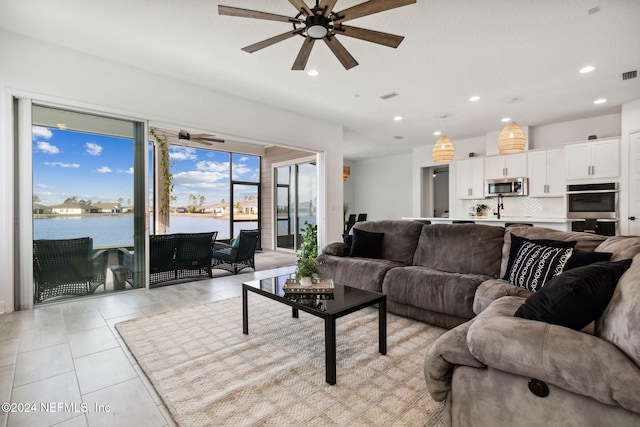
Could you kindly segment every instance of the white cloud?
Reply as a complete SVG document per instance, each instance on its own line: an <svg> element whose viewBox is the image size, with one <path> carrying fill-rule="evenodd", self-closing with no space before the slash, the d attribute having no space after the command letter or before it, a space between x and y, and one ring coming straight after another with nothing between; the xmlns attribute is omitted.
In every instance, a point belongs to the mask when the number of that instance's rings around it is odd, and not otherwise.
<svg viewBox="0 0 640 427"><path fill-rule="evenodd" d="M49 129L44 127L36 126L32 126L32 139L35 140L39 138L48 139L50 139L53 135L52 131Z"/></svg>
<svg viewBox="0 0 640 427"><path fill-rule="evenodd" d="M36 144L36 149L42 152L44 152L50 154L56 154L60 153L60 151L56 146L52 145L47 142L43 141L38 141Z"/></svg>
<svg viewBox="0 0 640 427"><path fill-rule="evenodd" d="M183 147L171 147L169 157L173 160L197 160L197 156L195 153L195 149L191 148Z"/></svg>
<svg viewBox="0 0 640 427"><path fill-rule="evenodd" d="M46 184L35 184L35 187L37 188L46 189L44 188L48 188L50 187Z"/></svg>
<svg viewBox="0 0 640 427"><path fill-rule="evenodd" d="M215 171L190 171L188 172L182 172L174 175L174 183L176 186L180 186L191 189L210 189L208 190L218 189L222 186L228 186L228 173L224 173ZM216 181L222 181L222 183L216 183Z"/></svg>
<svg viewBox="0 0 640 427"><path fill-rule="evenodd" d="M196 167L199 171L214 172L226 172L228 175L229 167L229 162L202 161L196 163Z"/></svg>
<svg viewBox="0 0 640 427"><path fill-rule="evenodd" d="M118 173L121 173L132 174L134 173L134 169L135 168L131 167L126 170L118 170Z"/></svg>
<svg viewBox="0 0 640 427"><path fill-rule="evenodd" d="M242 157L238 160L241 162L245 162L249 160L249 158L245 156Z"/></svg>
<svg viewBox="0 0 640 427"><path fill-rule="evenodd" d="M104 166L98 169L97 168L97 172L102 173L109 173L113 171L109 168L110 167Z"/></svg>
<svg viewBox="0 0 640 427"><path fill-rule="evenodd" d="M51 162L45 162L44 164L49 166L65 168L79 168L80 166L79 164L75 163L52 162Z"/></svg>
<svg viewBox="0 0 640 427"><path fill-rule="evenodd" d="M103 147L95 143L89 142L85 144L87 148L86 152L91 155L95 156L99 156L101 153L103 149Z"/></svg>

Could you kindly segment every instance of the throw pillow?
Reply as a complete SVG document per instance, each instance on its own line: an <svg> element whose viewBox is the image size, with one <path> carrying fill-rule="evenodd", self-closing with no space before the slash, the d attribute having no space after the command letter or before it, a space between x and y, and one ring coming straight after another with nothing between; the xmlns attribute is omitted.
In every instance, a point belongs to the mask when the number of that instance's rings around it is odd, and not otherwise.
<svg viewBox="0 0 640 427"><path fill-rule="evenodd" d="M613 253L605 252L595 252L583 251L574 249L571 256L568 260L564 267L563 272L574 268L589 265L598 262L606 261L610 261Z"/></svg>
<svg viewBox="0 0 640 427"><path fill-rule="evenodd" d="M536 239L532 240L511 234L511 243L509 257L505 274L503 278L505 280L509 280L508 278L514 261L522 245L526 242L530 242L545 246L560 248L572 248L576 245L577 241L561 241L546 239Z"/></svg>
<svg viewBox="0 0 640 427"><path fill-rule="evenodd" d="M554 276L561 273L566 263L572 252L573 248L556 248L537 244L530 242L524 242L518 251L514 259L510 270L507 274L507 280L512 284L526 289L530 291L535 292L542 288L546 282Z"/></svg>
<svg viewBox="0 0 640 427"><path fill-rule="evenodd" d="M382 258L382 244L384 233L369 232L354 228L352 229L353 235L350 257L376 258Z"/></svg>
<svg viewBox="0 0 640 427"><path fill-rule="evenodd" d="M240 234L238 234L234 240L233 239L232 246L233 248L237 248L239 247L240 239Z"/></svg>
<svg viewBox="0 0 640 427"><path fill-rule="evenodd" d="M631 259L614 262L606 261L572 269L553 278L540 291L529 296L523 304L519 307L514 316L532 320L541 321L580 330L602 315L612 296L619 279L631 264Z"/></svg>

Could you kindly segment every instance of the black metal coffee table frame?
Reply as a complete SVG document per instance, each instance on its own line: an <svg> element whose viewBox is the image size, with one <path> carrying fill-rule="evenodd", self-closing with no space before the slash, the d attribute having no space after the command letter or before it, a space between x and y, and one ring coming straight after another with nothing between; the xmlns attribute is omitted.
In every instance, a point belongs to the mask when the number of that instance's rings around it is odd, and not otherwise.
<svg viewBox="0 0 640 427"><path fill-rule="evenodd" d="M261 289L259 285L260 281L256 280L248 283L243 283L242 292L243 322L243 333L248 335L248 290L292 307L292 318L298 318L300 310L325 320L325 356L326 382L331 385L336 384L336 319L344 316L366 307L378 304L379 318L379 351L382 355L386 354L387 329L386 308L386 295L379 293L336 284L334 293L348 294L358 296L348 301L329 301L325 311L299 303L280 294L267 290Z"/></svg>

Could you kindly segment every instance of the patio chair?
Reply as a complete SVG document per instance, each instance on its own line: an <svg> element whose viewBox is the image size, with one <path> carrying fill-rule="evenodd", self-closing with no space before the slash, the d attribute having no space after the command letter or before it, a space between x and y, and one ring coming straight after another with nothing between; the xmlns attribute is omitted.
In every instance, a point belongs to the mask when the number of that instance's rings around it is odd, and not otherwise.
<svg viewBox="0 0 640 427"><path fill-rule="evenodd" d="M212 255L212 267L229 271L236 275L241 270L248 267L255 269L255 253L257 246L260 233L260 229L254 230L241 230L237 239L237 245L235 242L231 247L215 250Z"/></svg>
<svg viewBox="0 0 640 427"><path fill-rule="evenodd" d="M360 213L362 214L358 214L356 222L362 222L367 220L367 213Z"/></svg>
<svg viewBox="0 0 640 427"><path fill-rule="evenodd" d="M212 278L211 267L212 252L218 232L214 232L196 233L181 233L177 235L178 237L176 249L176 273L178 277L191 277L196 273L201 274L203 271L207 273L208 277Z"/></svg>
<svg viewBox="0 0 640 427"><path fill-rule="evenodd" d="M33 240L34 301L36 304L45 300L66 295L85 295L93 293L99 287L105 285L106 277L106 269L108 254L107 250L100 250L93 254L93 240L87 236L83 238L50 240Z"/></svg>
<svg viewBox="0 0 640 427"><path fill-rule="evenodd" d="M344 234L349 234L350 231L353 226L356 222L356 214L350 214L347 222Z"/></svg>

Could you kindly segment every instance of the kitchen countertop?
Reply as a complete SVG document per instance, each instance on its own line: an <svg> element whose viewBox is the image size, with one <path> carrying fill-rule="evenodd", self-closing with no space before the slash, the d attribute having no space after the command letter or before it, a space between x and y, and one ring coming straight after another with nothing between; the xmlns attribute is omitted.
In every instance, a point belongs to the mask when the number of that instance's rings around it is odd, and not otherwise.
<svg viewBox="0 0 640 427"><path fill-rule="evenodd" d="M478 217L477 216L443 217L404 217L401 219L410 220L429 220L433 222L445 223L456 220L471 220L478 223L483 222L496 222L500 223L511 222L538 223L567 223L567 218L550 218L528 217L506 216L502 216L499 220L496 216L490 215Z"/></svg>

